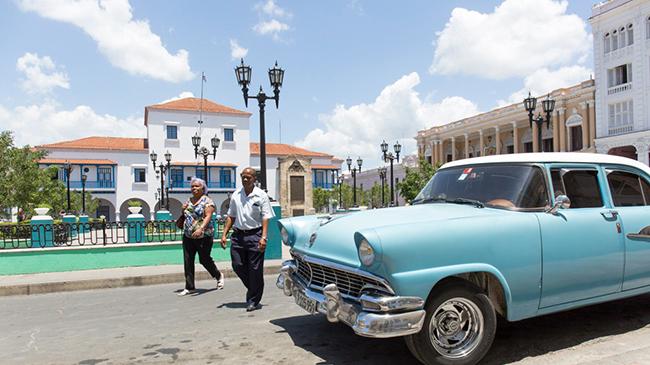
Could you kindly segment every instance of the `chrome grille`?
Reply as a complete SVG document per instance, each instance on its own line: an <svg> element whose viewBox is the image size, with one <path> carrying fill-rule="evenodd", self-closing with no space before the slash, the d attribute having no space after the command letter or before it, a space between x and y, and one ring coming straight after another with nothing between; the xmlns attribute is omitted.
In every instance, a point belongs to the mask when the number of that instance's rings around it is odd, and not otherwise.
<svg viewBox="0 0 650 365"><path fill-rule="evenodd" d="M386 284L379 280L374 279L348 271L305 260L302 256L293 255L298 269L296 273L299 278L312 289L321 291L327 284L335 284L342 295L349 298L358 299L361 295L361 290L365 287L370 286L378 290L384 291L388 293L393 292Z"/></svg>

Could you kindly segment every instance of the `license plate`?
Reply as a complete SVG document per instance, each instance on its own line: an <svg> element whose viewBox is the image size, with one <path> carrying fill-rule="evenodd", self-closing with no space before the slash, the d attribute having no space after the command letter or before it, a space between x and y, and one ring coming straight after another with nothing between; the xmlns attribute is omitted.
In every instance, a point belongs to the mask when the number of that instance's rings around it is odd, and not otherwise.
<svg viewBox="0 0 650 365"><path fill-rule="evenodd" d="M295 291L293 294L296 304L308 312L312 314L316 312L317 301L314 300L308 297L303 293L299 291Z"/></svg>

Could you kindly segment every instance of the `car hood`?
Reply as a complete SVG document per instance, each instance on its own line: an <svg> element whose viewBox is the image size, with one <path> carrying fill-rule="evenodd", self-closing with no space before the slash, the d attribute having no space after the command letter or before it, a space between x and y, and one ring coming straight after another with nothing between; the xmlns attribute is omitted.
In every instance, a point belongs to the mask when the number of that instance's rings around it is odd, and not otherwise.
<svg viewBox="0 0 650 365"><path fill-rule="evenodd" d="M354 236L357 232L365 236L374 235L375 239L382 239L377 236L377 232L392 227L407 226L411 227L415 224L433 224L437 222L459 220L503 214L503 210L488 208L479 208L469 205L438 203L410 206L369 210L340 215L326 216L315 216L283 219L279 221L293 230L294 239L293 250L296 252L354 267L360 267ZM444 223L437 223L444 227Z"/></svg>

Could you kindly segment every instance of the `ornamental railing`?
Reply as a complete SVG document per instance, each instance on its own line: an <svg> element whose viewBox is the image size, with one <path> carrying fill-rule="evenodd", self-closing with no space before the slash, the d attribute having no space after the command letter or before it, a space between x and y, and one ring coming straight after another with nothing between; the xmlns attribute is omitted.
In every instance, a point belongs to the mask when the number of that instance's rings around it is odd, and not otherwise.
<svg viewBox="0 0 650 365"><path fill-rule="evenodd" d="M0 249L18 249L64 247L103 246L121 244L174 242L182 241L183 231L177 228L174 221L152 221L114 222L98 221L100 222L82 223L25 224L0 225ZM224 226L224 221L216 220L214 236L215 241L219 240Z"/></svg>

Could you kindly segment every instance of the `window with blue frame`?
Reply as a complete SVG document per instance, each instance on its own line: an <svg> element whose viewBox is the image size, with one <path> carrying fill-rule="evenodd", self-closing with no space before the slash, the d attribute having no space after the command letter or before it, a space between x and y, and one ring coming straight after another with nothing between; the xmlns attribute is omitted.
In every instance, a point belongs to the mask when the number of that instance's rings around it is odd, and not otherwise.
<svg viewBox="0 0 650 365"><path fill-rule="evenodd" d="M225 188L231 188L232 184L231 169L221 169L220 172L220 187Z"/></svg>
<svg viewBox="0 0 650 365"><path fill-rule="evenodd" d="M224 131L224 141L229 142L235 141L234 140L234 129L230 128L225 128Z"/></svg>
<svg viewBox="0 0 650 365"><path fill-rule="evenodd" d="M183 169L181 168L172 168L171 171L170 175L172 182L172 187L174 188L178 188L183 187Z"/></svg>
<svg viewBox="0 0 650 365"><path fill-rule="evenodd" d="M146 182L146 169L144 168L134 168L134 182L138 183L142 183Z"/></svg>
<svg viewBox="0 0 650 365"><path fill-rule="evenodd" d="M97 175L98 187L101 188L113 188L114 186L113 187L112 167L98 167L97 171Z"/></svg>
<svg viewBox="0 0 650 365"><path fill-rule="evenodd" d="M205 175L205 172L203 167L196 169L196 174L194 175L198 178L202 179L207 182Z"/></svg>
<svg viewBox="0 0 650 365"><path fill-rule="evenodd" d="M167 135L167 139L177 139L177 126L173 125L167 125L166 128Z"/></svg>

